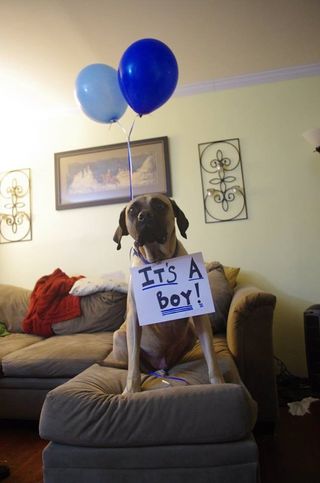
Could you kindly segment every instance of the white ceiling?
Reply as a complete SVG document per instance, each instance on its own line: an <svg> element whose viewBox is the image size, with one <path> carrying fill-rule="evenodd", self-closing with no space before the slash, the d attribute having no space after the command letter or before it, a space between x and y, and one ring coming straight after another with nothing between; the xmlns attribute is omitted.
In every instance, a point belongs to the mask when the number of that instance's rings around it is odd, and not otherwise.
<svg viewBox="0 0 320 483"><path fill-rule="evenodd" d="M0 96L5 94L1 85L17 85L26 84L35 90L50 89L62 96L70 91L79 70L90 63L103 62L116 68L125 49L133 42L141 38L149 37L158 38L167 44L174 52L179 66L179 86L282 68L320 63L320 0L0 0Z"/></svg>

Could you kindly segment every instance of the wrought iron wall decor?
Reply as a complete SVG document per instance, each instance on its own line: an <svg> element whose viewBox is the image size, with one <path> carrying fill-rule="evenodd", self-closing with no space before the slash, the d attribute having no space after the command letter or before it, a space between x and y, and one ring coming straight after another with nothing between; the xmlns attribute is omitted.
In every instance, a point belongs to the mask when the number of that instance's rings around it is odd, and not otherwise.
<svg viewBox="0 0 320 483"><path fill-rule="evenodd" d="M22 169L6 172L0 174L0 243L5 243L32 240L31 210L30 191L31 191L30 180L30 169Z"/></svg>
<svg viewBox="0 0 320 483"><path fill-rule="evenodd" d="M241 157L240 146L240 140L236 138L198 144L199 152L205 215L205 219L206 223L240 220L247 219L247 209Z"/></svg>

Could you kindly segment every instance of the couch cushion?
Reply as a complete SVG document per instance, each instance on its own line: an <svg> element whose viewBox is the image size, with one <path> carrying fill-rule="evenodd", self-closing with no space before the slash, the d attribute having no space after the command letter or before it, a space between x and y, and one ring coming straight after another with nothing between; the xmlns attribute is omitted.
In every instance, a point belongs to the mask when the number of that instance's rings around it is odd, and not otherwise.
<svg viewBox="0 0 320 483"><path fill-rule="evenodd" d="M7 336L0 339L0 362L8 354L13 353L33 344L37 343L43 339L39 336L17 333L15 334L11 334Z"/></svg>
<svg viewBox="0 0 320 483"><path fill-rule="evenodd" d="M62 336L54 336L22 349L9 354L4 357L2 361L3 372L5 376L20 377L72 377L87 368L95 362L105 358L112 348L112 333L106 332L93 334L78 334Z"/></svg>
<svg viewBox="0 0 320 483"><path fill-rule="evenodd" d="M252 479L248 478L248 469L247 465L257 463L258 459L257 447L253 437L244 440L226 443L212 444L164 445L160 446L112 448L92 448L57 444L52 442L43 450L43 459L46 476L50 474L55 477L54 481L99 482L156 483L172 482L213 483L242 483L256 482L257 466L252 472ZM240 468L245 465L243 470L246 476L242 475ZM210 473L215 470L219 471L218 475ZM106 470L103 475L101 470ZM72 471L71 475L68 471Z"/></svg>
<svg viewBox="0 0 320 483"><path fill-rule="evenodd" d="M40 433L42 438L64 444L101 447L126 447L156 445L224 442L238 440L247 436L252 429L255 421L255 405L242 384L222 384L214 385L206 384L170 386L155 390L146 390L132 394L122 394L127 375L127 370L99 366L95 364L72 380L48 393L42 410L40 422ZM151 376L142 376L144 381Z"/></svg>
<svg viewBox="0 0 320 483"><path fill-rule="evenodd" d="M127 294L112 290L104 292L98 292L91 295L82 296L80 300L81 308L81 316L76 318L54 324L52 326L54 333L58 335L62 335L85 332L115 331L120 327L124 320L126 306Z"/></svg>
<svg viewBox="0 0 320 483"><path fill-rule="evenodd" d="M229 309L233 294L233 289L230 285L226 277L223 266L218 262L212 262L205 265L208 274L208 278L213 299L215 307L215 312L209 315L211 325L214 333L224 333L226 329L228 314Z"/></svg>
<svg viewBox="0 0 320 483"><path fill-rule="evenodd" d="M22 322L27 313L31 292L30 290L10 285L0 284L0 321L4 322L9 332L23 332L22 327Z"/></svg>

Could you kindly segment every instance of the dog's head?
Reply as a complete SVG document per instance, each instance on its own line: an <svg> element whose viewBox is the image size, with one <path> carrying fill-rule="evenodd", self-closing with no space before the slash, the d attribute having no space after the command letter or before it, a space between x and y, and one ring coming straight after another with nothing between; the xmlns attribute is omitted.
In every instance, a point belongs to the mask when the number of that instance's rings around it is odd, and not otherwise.
<svg viewBox="0 0 320 483"><path fill-rule="evenodd" d="M162 194L153 194L151 195L142 195L137 197L128 204L122 211L119 218L119 225L114 235L113 239L117 244L117 249L121 249L121 237L127 235L131 235L139 247L145 246L164 245L172 243L172 238L175 238L175 219L181 234L186 239L186 233L189 223L183 212L173 200Z"/></svg>

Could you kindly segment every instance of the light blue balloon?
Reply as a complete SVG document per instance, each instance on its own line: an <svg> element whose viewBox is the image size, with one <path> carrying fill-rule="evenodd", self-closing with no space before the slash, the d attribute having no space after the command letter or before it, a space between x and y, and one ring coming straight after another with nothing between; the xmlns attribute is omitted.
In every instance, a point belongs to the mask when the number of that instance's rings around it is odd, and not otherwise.
<svg viewBox="0 0 320 483"><path fill-rule="evenodd" d="M84 113L92 120L103 123L111 123L116 121L122 117L127 107L127 103L120 89L118 78L118 74L116 70L110 66L98 63L89 65L82 69L76 78L75 91L76 96Z"/></svg>

